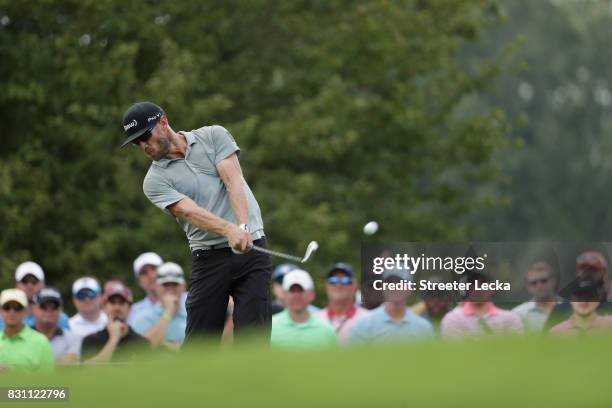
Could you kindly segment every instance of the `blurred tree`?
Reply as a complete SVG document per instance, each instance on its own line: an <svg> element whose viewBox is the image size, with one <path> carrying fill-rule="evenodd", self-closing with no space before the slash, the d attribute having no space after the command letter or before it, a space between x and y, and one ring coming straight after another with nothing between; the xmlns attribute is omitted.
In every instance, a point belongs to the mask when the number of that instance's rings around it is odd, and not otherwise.
<svg viewBox="0 0 612 408"><path fill-rule="evenodd" d="M479 236L484 239L499 240L527 240L540 239L576 241L609 240L608 226L612 220L612 209L609 204L612 199L612 163L606 159L612 154L612 75L606 63L612 60L612 33L609 28L612 23L612 9L608 0L566 1L543 1L513 0L500 3L506 23L488 32L487 40L469 46L463 57L465 64L478 63L480 57L488 59L499 47L514 41L519 45L507 70L495 79L488 90L479 94L479 106L503 106L509 117L521 124L513 127L512 139L522 141L522 148L499 155L498 159L510 181L499 193L509 197L509 206L475 213L474 224L482 226Z"/></svg>
<svg viewBox="0 0 612 408"><path fill-rule="evenodd" d="M0 212L3 285L9 285L15 265L28 258L42 263L53 284L66 288L71 280L82 274L131 276L131 261L140 251L154 250L188 268L190 255L182 232L169 217L150 205L140 190L148 160L133 149L118 150L122 137L121 116L132 101L152 100L164 107L175 130L217 123L229 128L243 149L241 160L247 178L260 202L271 247L298 253L312 238L320 241L322 249L309 269L318 274L330 262L343 259L358 263L361 226L373 218L381 224L380 240L461 239L469 229L464 218L492 198L474 188L496 182L499 176L491 154L502 145L508 126L501 111L491 109L467 115L459 114L465 97L476 94L496 73L496 66L487 61L468 73L456 58L462 42L476 40L483 30L497 23L496 7L483 0L325 1L183 1L179 2L98 0L21 2L0 0L0 113L4 136L0 151Z"/></svg>

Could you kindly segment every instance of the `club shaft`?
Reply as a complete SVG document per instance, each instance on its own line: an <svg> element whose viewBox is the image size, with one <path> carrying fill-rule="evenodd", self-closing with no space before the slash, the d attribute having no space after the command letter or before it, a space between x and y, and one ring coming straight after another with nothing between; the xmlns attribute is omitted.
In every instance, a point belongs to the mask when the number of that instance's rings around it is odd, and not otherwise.
<svg viewBox="0 0 612 408"><path fill-rule="evenodd" d="M271 255L289 260L291 260L302 263L302 258L295 256L279 252L253 245L252 248L253 250Z"/></svg>

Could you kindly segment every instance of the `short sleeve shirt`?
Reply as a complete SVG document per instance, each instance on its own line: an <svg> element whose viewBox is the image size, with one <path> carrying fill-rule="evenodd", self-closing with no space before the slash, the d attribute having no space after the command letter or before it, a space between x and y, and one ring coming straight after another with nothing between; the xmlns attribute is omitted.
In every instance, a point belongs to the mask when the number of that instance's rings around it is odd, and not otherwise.
<svg viewBox="0 0 612 408"><path fill-rule="evenodd" d="M17 335L10 337L6 336L4 332L0 332L0 364L5 365L18 370L35 371L52 371L54 367L54 360L51 346L46 336L34 330L27 326L25 326Z"/></svg>
<svg viewBox="0 0 612 408"><path fill-rule="evenodd" d="M132 326L135 332L142 336L144 336L147 330L158 322L163 315L164 311L163 307L158 303L151 308L142 310L134 316ZM185 304L181 303L177 314L170 320L167 331L165 340L170 343L175 343L182 344L185 338L186 320L187 314Z"/></svg>
<svg viewBox="0 0 612 408"><path fill-rule="evenodd" d="M149 343L146 339L135 332L130 326L128 333L120 339L114 354L111 359L112 362L123 362L130 361L138 357L139 353L145 352L150 348ZM100 331L89 335L83 339L81 352L83 361L91 358L100 352L109 340L108 330L104 329Z"/></svg>
<svg viewBox="0 0 612 408"><path fill-rule="evenodd" d="M143 183L143 191L150 201L159 208L167 212L167 207L186 197L190 198L202 208L225 220L236 223L236 219L231 206L228 193L217 169L219 162L234 154L239 154L240 150L233 137L224 127L216 125L203 127L189 132L178 132L186 138L187 148L184 158L158 160L152 163ZM178 222L185 232L192 250L222 243L227 241L226 237L202 230L177 218ZM243 179L248 208L248 225L251 233L259 232L263 236L263 223L259 206L247 183Z"/></svg>
<svg viewBox="0 0 612 408"><path fill-rule="evenodd" d="M311 314L306 322L301 323L297 323L292 320L287 310L275 314L272 318L271 347L282 349L304 349L334 347L337 342L334 328L330 325L315 318Z"/></svg>

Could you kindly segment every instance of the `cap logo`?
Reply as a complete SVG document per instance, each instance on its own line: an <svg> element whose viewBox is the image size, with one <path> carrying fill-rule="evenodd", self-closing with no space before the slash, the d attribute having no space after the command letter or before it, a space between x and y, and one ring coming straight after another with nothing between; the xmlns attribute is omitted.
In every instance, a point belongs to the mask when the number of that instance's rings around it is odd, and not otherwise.
<svg viewBox="0 0 612 408"><path fill-rule="evenodd" d="M150 122L155 120L160 117L161 117L161 112L151 117L149 117L147 118L147 122Z"/></svg>
<svg viewBox="0 0 612 408"><path fill-rule="evenodd" d="M137 122L136 119L133 119L131 122L125 125L124 126L124 131L126 131L133 127L137 126Z"/></svg>

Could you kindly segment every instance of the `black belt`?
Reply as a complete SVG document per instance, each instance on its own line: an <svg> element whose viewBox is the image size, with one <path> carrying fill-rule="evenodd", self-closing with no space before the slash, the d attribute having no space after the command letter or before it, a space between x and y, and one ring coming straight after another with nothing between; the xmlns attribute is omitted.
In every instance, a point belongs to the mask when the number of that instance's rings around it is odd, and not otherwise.
<svg viewBox="0 0 612 408"><path fill-rule="evenodd" d="M229 248L229 244L227 241L221 243L199 248L193 251L193 253L197 253L199 251L217 250L220 249ZM256 245L265 237L263 237L253 241Z"/></svg>

